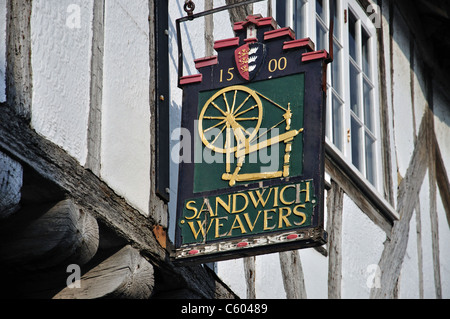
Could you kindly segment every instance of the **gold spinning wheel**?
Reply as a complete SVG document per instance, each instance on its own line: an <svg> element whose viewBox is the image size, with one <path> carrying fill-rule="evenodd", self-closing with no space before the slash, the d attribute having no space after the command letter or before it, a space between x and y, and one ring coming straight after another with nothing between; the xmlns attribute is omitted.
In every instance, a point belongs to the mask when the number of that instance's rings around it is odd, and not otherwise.
<svg viewBox="0 0 450 319"><path fill-rule="evenodd" d="M293 138L304 130L290 130L292 114L290 104L285 108L257 92L244 86L238 86L226 87L214 94L205 104L200 114L198 128L200 138L205 146L215 152L226 154L226 172L222 175L222 179L228 181L230 186L234 186L238 181L251 181L289 176L289 164ZM245 160L246 155L282 142L286 143L283 171L261 173L239 174ZM263 117L263 107L260 97L280 108L285 112L281 121L270 129L269 131L282 124L286 123L286 132L282 134L259 143L252 143L266 133L258 135ZM237 165L233 173L231 173L231 166L233 153L237 160Z"/></svg>
<svg viewBox="0 0 450 319"><path fill-rule="evenodd" d="M219 91L210 98L205 104L200 114L198 130L203 143L208 148L216 152L225 154L236 152L240 144L250 141L255 137L261 125L263 114L263 110L262 103L256 92L244 86L231 86ZM207 134L214 129L219 130L218 134L213 135ZM231 131L232 129L237 143L232 140ZM239 94L243 91L244 95Z"/></svg>

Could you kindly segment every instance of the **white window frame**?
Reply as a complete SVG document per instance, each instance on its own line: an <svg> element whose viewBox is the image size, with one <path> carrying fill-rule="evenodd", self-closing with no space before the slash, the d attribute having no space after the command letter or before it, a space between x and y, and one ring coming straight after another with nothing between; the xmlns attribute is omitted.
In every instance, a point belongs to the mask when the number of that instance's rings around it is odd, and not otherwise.
<svg viewBox="0 0 450 319"><path fill-rule="evenodd" d="M341 58L341 73L339 74L341 91L339 95L343 104L342 115L343 123L341 131L342 151L333 142L332 129L332 109L333 90L332 83L330 70L327 76L327 130L326 143L330 147L345 160L356 175L370 188L376 190L379 194L383 194L382 160L381 155L379 89L377 61L377 38L376 29L372 21L368 18L367 14L361 7L356 0L323 0L324 17L327 30L325 37L326 48L322 48L317 42L316 25L318 18L316 11L316 0L286 0L286 25L294 29L297 38L310 37L316 45L316 50L325 49L329 52L328 36L330 16L330 1L336 1L338 21L335 21L335 28L338 28L338 38L333 36L334 40L339 46L341 50L341 56L335 54L334 59ZM361 138L360 145L363 154L361 171L352 162L352 144L350 94L350 70L349 27L350 10L357 19L357 64L362 67L361 27L365 30L369 37L369 53L371 77L370 81L372 85L373 134L376 140L374 154L374 183L369 182L366 177L365 146L365 134ZM363 109L363 76L362 72L358 74L359 87L359 105ZM303 14L295 15L299 2L303 3ZM299 33L295 28L298 23L303 23L303 33ZM351 135L348 140L348 131ZM360 115L364 119L364 113ZM348 19L345 23L344 18ZM366 132L363 125L364 133Z"/></svg>

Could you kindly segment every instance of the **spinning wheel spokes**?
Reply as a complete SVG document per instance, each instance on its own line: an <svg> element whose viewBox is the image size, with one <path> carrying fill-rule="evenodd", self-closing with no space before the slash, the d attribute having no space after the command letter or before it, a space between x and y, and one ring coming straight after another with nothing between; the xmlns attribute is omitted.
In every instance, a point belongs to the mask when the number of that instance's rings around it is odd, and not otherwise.
<svg viewBox="0 0 450 319"><path fill-rule="evenodd" d="M247 141L251 141L256 135L261 125L263 112L262 103L256 92L244 86L232 86L219 91L213 95L205 104L199 116L199 134L205 146L216 152L230 154L237 151L238 147ZM229 134L232 128L234 134ZM232 91L232 94L226 94Z"/></svg>

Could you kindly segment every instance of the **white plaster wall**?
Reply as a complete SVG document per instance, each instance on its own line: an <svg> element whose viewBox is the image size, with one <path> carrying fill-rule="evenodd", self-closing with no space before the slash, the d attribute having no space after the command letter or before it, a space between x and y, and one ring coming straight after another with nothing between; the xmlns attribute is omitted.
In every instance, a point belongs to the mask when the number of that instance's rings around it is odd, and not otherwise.
<svg viewBox="0 0 450 319"><path fill-rule="evenodd" d="M216 272L223 282L237 295L244 300L246 298L247 294L246 290L247 288L244 270L244 266L243 259L234 259L232 260L224 261L216 263Z"/></svg>
<svg viewBox="0 0 450 319"><path fill-rule="evenodd" d="M442 299L450 299L450 251L449 247L450 239L450 229L449 225L450 223L445 213L441 198L438 193L437 206L439 225L439 232L440 262L441 288L442 286Z"/></svg>
<svg viewBox="0 0 450 319"><path fill-rule="evenodd" d="M324 299L328 298L328 258L322 255L313 249L305 249L299 251L303 269L305 281L305 286L308 299Z"/></svg>
<svg viewBox="0 0 450 319"><path fill-rule="evenodd" d="M148 1L144 0L135 1L115 0L107 0L105 8L105 30L102 129L101 162L101 176L118 194L123 196L129 203L146 215L149 213L150 171L150 100L149 83L150 78L149 59L149 42Z"/></svg>
<svg viewBox="0 0 450 319"><path fill-rule="evenodd" d="M261 299L286 299L286 293L284 289L281 270L280 259L278 252L272 254L256 256L255 269L256 291L256 298Z"/></svg>
<svg viewBox="0 0 450 319"><path fill-rule="evenodd" d="M399 18L394 20L393 62L394 76L394 80L392 88L394 93L393 110L394 108L394 130L396 154L399 173L404 177L410 161L414 148L414 137L411 95L410 74L410 52L409 33L404 33L408 30L404 22Z"/></svg>
<svg viewBox="0 0 450 319"><path fill-rule="evenodd" d="M386 237L385 233L368 218L355 204L347 195L345 195L343 205L342 248L342 297L346 299L361 298L368 298L370 294L370 289L374 283L371 279L375 276L375 268L379 261L383 250Z"/></svg>
<svg viewBox="0 0 450 319"><path fill-rule="evenodd" d="M0 103L5 102L6 100L6 94L5 90L6 86L6 80L5 76L6 70L6 10L6 1L1 1L0 4Z"/></svg>
<svg viewBox="0 0 450 319"><path fill-rule="evenodd" d="M37 132L60 146L84 165L87 153L87 126L89 106L90 65L92 30L92 9L93 1L71 0L34 0L32 9L31 26L33 86L32 125Z"/></svg>

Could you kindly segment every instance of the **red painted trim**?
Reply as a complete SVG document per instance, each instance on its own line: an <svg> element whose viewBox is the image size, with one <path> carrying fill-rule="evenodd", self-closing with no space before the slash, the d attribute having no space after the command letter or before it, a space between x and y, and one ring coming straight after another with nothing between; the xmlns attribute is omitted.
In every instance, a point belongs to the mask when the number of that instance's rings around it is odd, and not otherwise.
<svg viewBox="0 0 450 319"><path fill-rule="evenodd" d="M259 15L255 16L247 16L246 21L242 21L234 23L233 27L233 31L241 31L244 29L247 24L252 23L256 25L257 27L266 26L272 26L274 30L275 29L277 28L277 24L275 20L271 17L267 17L263 18Z"/></svg>
<svg viewBox="0 0 450 319"><path fill-rule="evenodd" d="M310 51L314 51L315 47L315 46L311 39L310 38L306 38L302 39L289 41L284 42L283 50L294 49L299 48L306 47L310 49Z"/></svg>
<svg viewBox="0 0 450 319"><path fill-rule="evenodd" d="M254 23L252 24L258 25L259 20L263 17L262 16L261 14L256 14L258 15L250 15L246 17L246 20L250 23Z"/></svg>
<svg viewBox="0 0 450 319"><path fill-rule="evenodd" d="M239 37L237 37L233 38L227 39L215 41L214 45L214 49L217 50L240 45L239 44Z"/></svg>
<svg viewBox="0 0 450 319"><path fill-rule="evenodd" d="M264 40L268 40L277 38L279 37L288 36L293 40L295 39L295 35L294 31L290 28L288 27L284 27L286 28L281 28L276 30L268 31L264 33Z"/></svg>
<svg viewBox="0 0 450 319"><path fill-rule="evenodd" d="M195 60L194 59L195 66L197 70L201 68L209 66L218 64L218 57L216 56L211 56L209 57L200 58Z"/></svg>
<svg viewBox="0 0 450 319"><path fill-rule="evenodd" d="M262 18L258 20L258 26L271 26L275 29L277 29L277 24L275 20L271 17L265 17L267 18Z"/></svg>
<svg viewBox="0 0 450 319"><path fill-rule="evenodd" d="M182 77L180 80L180 85L185 85L189 84L198 83L202 82L202 74L198 74L194 75L191 75Z"/></svg>
<svg viewBox="0 0 450 319"><path fill-rule="evenodd" d="M234 23L233 30L233 31L237 32L235 31L240 31L244 29L244 25L248 22L246 21L240 21L242 22L238 22Z"/></svg>
<svg viewBox="0 0 450 319"><path fill-rule="evenodd" d="M245 39L244 42L247 43L253 43L258 41L257 38L247 38L249 39Z"/></svg>
<svg viewBox="0 0 450 319"><path fill-rule="evenodd" d="M325 50L319 50L321 51L317 51L305 53L302 56L302 62L310 61L320 59L324 59L328 58L328 52Z"/></svg>

